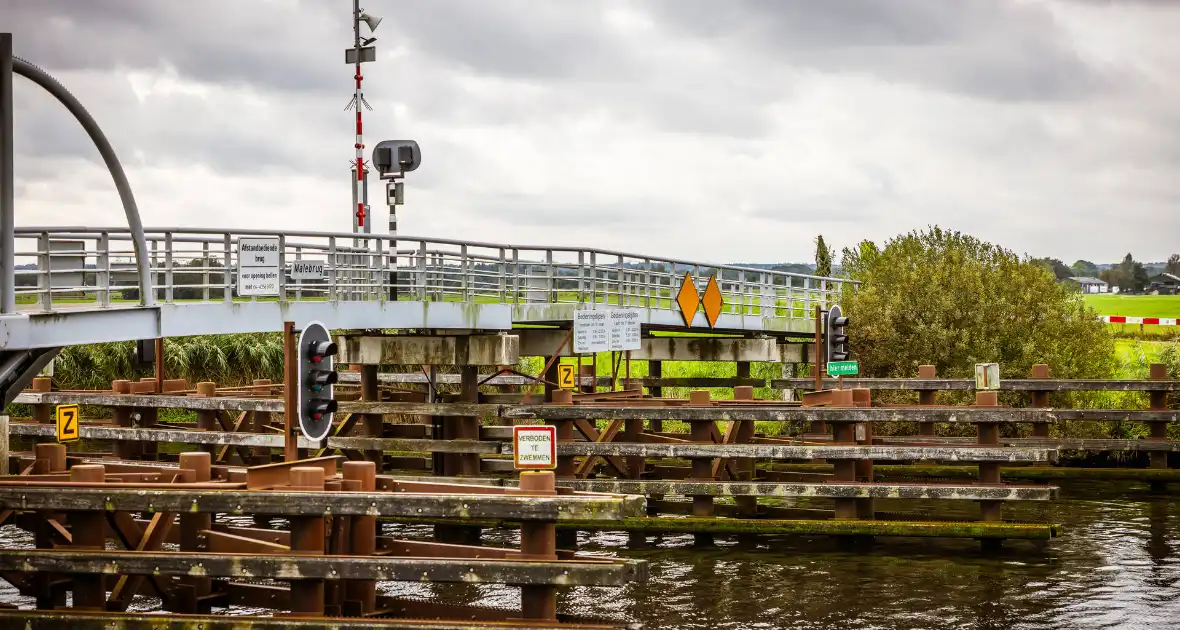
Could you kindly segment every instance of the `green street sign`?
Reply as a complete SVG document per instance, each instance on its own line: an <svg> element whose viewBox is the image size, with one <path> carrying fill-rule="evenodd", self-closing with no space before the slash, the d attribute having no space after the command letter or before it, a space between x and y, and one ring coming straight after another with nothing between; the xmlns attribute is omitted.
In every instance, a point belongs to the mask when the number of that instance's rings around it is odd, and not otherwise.
<svg viewBox="0 0 1180 630"><path fill-rule="evenodd" d="M827 371L830 376L857 375L859 371L858 361L840 361L838 362L829 362L827 366Z"/></svg>

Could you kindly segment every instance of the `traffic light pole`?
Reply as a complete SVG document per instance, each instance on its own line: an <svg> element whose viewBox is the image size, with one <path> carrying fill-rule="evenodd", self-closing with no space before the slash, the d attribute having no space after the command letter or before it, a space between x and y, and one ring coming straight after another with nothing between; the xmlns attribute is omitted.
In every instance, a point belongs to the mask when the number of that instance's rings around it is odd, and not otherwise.
<svg viewBox="0 0 1180 630"><path fill-rule="evenodd" d="M294 322L287 321L283 326L284 388L284 462L298 461L297 421L298 413L298 389L297 365L299 361L295 345L295 335Z"/></svg>

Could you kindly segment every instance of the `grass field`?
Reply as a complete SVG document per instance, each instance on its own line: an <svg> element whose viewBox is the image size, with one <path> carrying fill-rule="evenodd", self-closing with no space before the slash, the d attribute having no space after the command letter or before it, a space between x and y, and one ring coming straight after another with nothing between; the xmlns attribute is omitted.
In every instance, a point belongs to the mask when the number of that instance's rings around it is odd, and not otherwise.
<svg viewBox="0 0 1180 630"><path fill-rule="evenodd" d="M1099 315L1131 316L1142 317L1161 317L1180 318L1180 295L1161 296L1145 295L1126 295L1095 294L1084 296L1086 304L1097 311Z"/></svg>

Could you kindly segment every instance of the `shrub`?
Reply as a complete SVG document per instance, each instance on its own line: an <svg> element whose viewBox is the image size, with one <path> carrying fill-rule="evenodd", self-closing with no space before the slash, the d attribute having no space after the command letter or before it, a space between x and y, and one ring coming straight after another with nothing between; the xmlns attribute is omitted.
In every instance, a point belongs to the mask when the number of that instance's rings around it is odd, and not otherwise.
<svg viewBox="0 0 1180 630"><path fill-rule="evenodd" d="M1034 363L1049 363L1055 378L1108 378L1114 367L1114 343L1110 334L1077 294L1056 282L1055 276L1030 260L967 235L935 228L909 233L890 240L881 250L867 241L854 250L844 249L843 268L863 284L845 294L842 305L850 317L853 356L861 362L861 375L877 377L913 377L919 364L935 364L940 377L972 377L975 363L999 362L1003 376L1025 378Z"/></svg>

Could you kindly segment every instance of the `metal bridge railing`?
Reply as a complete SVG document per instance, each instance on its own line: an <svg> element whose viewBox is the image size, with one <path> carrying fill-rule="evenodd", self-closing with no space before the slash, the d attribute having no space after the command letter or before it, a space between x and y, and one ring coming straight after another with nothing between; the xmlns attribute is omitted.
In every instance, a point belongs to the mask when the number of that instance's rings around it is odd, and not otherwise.
<svg viewBox="0 0 1180 630"><path fill-rule="evenodd" d="M722 295L723 313L791 320L812 318L814 306L835 302L849 280L734 266L712 264L593 249L511 245L441 239L367 234L178 228L145 229L156 300L165 303L228 301L362 301L394 299L509 304L595 304L677 311L676 297L687 271L702 294L710 277L715 277ZM126 228L37 227L16 229L17 307L50 312L79 307L106 308L137 306L139 285L131 236ZM277 238L279 242L279 296L275 297L238 296L238 242L240 238ZM297 262L322 264L322 276L302 279L292 276L292 264Z"/></svg>

